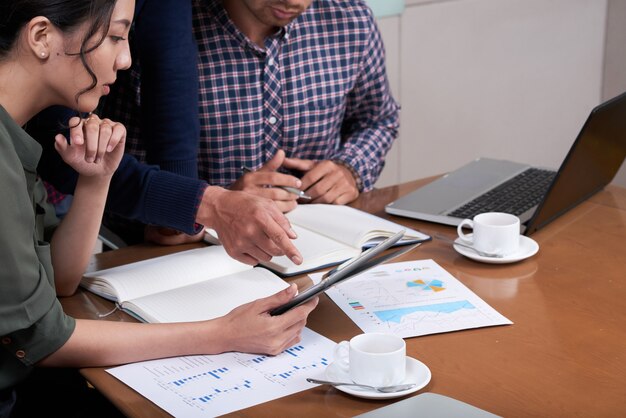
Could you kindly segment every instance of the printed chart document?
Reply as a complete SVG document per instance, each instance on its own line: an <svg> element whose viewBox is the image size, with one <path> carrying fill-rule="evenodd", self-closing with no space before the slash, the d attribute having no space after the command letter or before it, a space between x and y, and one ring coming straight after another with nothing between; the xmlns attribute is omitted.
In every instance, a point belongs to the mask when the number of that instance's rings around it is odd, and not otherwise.
<svg viewBox="0 0 626 418"><path fill-rule="evenodd" d="M336 343L304 327L302 334L302 342L273 357L238 353L181 357L135 363L113 368L106 371L175 417L214 417L266 402L317 386L306 381L307 377L321 377L326 367L332 360Z"/></svg>
<svg viewBox="0 0 626 418"><path fill-rule="evenodd" d="M489 326L512 324L512 322L500 314L435 262L431 260L419 260L381 265L334 287L325 292L364 332L381 332L392 333L404 338ZM314 283L323 273L311 275Z"/></svg>
<svg viewBox="0 0 626 418"><path fill-rule="evenodd" d="M334 265L356 256L365 248L368 248L404 229L406 234L396 245L404 245L422 242L431 238L427 235L379 217L348 206L323 204L302 204L286 215L298 237L293 243L303 255L303 263L299 266L294 264L286 257L274 257L269 261L261 264L284 276L288 276ZM216 244L220 244L215 230L208 229L205 235L205 241Z"/></svg>
<svg viewBox="0 0 626 418"><path fill-rule="evenodd" d="M89 291L116 302L121 309L143 322L158 323L184 322L205 320L223 316L236 307L254 300L271 295L287 287L287 283L273 273L263 268L255 268L232 259L221 246L208 246L85 274L80 285Z"/></svg>

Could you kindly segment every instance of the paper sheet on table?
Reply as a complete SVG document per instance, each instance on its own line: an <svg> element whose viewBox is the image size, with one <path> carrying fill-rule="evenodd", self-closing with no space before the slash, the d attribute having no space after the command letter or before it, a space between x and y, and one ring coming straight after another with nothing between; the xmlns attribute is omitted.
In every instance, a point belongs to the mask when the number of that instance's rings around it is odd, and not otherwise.
<svg viewBox="0 0 626 418"><path fill-rule="evenodd" d="M365 332L385 332L394 334L404 338L489 326L512 324L512 322L499 313L444 269L431 259L384 264L353 278L326 291L327 295ZM322 273L310 275L314 283L319 280Z"/></svg>
<svg viewBox="0 0 626 418"><path fill-rule="evenodd" d="M317 386L306 381L307 376L321 378L327 365L332 362L335 343L311 330L304 328L301 342L274 357L239 353L178 357L130 364L106 370L111 374L172 415L179 417L211 417L225 414L262 403Z"/></svg>

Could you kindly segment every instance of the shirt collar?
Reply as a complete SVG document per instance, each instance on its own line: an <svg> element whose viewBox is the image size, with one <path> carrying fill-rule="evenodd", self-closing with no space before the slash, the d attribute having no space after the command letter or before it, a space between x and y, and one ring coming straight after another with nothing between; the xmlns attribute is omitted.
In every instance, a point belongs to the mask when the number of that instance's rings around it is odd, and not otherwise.
<svg viewBox="0 0 626 418"><path fill-rule="evenodd" d="M217 23L226 31L237 40L243 49L249 49L260 55L266 55L266 50L250 40L245 34L241 32L237 26L232 21L224 8L221 0L208 0L206 3L209 11ZM291 37L292 32L298 23L302 16L299 16L298 18L292 21L287 25L278 29L270 38L274 38L277 39L283 43L287 43Z"/></svg>

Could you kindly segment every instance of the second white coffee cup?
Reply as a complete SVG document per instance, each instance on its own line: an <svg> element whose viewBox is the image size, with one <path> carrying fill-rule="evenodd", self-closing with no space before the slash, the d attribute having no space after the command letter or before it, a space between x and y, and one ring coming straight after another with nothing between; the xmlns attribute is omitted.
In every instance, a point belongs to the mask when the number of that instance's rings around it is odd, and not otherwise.
<svg viewBox="0 0 626 418"><path fill-rule="evenodd" d="M387 386L402 383L406 375L406 344L402 338L391 334L377 333L368 333L355 336L349 341L342 341L335 347L335 364L348 374L353 382L373 386Z"/></svg>
<svg viewBox="0 0 626 418"><path fill-rule="evenodd" d="M520 232L520 221L518 217L512 214L497 212L489 212L477 215L471 220L466 218L458 225L457 230L459 237L463 243L473 246L476 250L505 256L516 252L519 248ZM469 227L473 229L473 233L471 237L463 232L463 227Z"/></svg>

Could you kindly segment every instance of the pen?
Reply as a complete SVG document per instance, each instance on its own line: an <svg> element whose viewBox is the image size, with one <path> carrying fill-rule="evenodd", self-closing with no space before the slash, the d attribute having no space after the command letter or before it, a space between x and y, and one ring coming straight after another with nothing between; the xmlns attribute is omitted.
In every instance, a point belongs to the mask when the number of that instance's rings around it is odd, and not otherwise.
<svg viewBox="0 0 626 418"><path fill-rule="evenodd" d="M286 186L271 186L273 187L277 187L282 189L290 193L297 195L299 198L307 200L311 200L313 198L305 193L305 192L294 187ZM241 169L244 174L252 172L253 170L246 166L242 166Z"/></svg>

